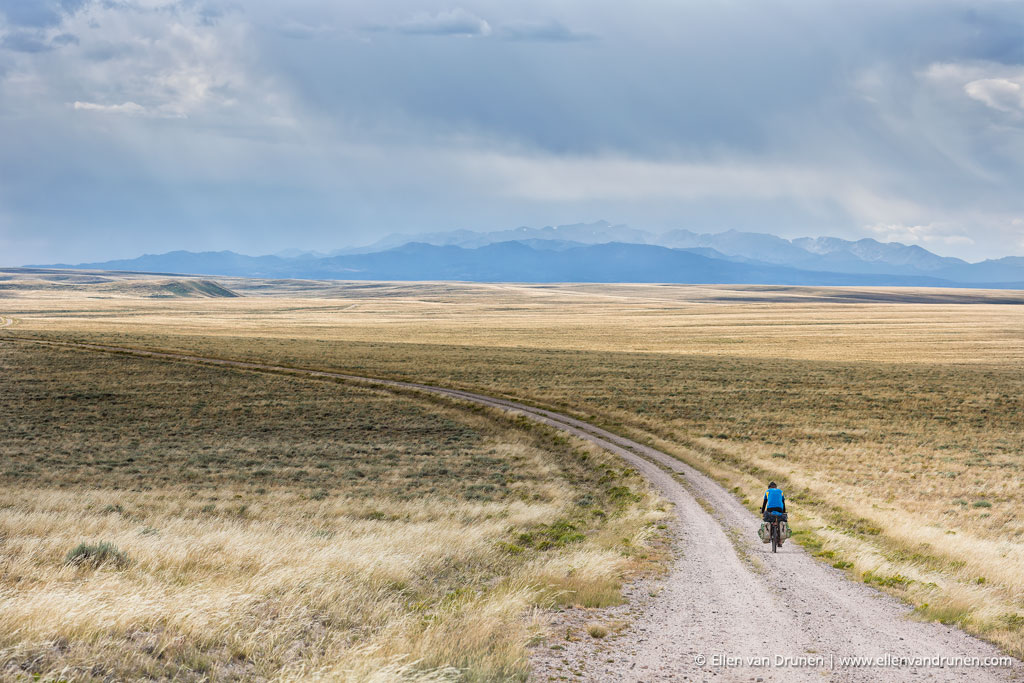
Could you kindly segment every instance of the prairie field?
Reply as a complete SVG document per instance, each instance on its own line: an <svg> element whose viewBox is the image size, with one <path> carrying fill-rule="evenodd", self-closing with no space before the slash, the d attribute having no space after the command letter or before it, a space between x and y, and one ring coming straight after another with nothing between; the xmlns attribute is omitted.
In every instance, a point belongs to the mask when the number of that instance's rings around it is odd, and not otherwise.
<svg viewBox="0 0 1024 683"><path fill-rule="evenodd" d="M3 396L0 490L0 678L57 680L259 680L522 679L527 675L526 645L546 632L543 610L561 605L602 606L619 603L621 580L656 560L648 546L661 505L641 478L601 451L538 428L525 431L499 414L344 384L15 343L0 343Z"/></svg>
<svg viewBox="0 0 1024 683"><path fill-rule="evenodd" d="M15 279L2 291L0 315L13 321L0 336L96 342L425 382L506 396L576 415L667 451L710 474L755 508L769 478L784 486L800 541L827 562L916 605L918 617L955 624L991 640L1018 657L1024 654L1024 523L1017 506L1024 497L1024 294L1006 291L625 285L519 285L272 282L216 278L235 298L191 298L154 295L145 277L111 282L96 274L96 282ZM310 506L341 503L321 476L289 485L297 500L323 488L331 496ZM23 468L61 438L39 436L18 446ZM583 466L563 475L566 491L588 471ZM234 475L212 462L209 468L230 487ZM54 495L67 489L39 463L37 476L52 477ZM654 503L645 502L623 517L641 519ZM109 479L130 487L127 470ZM356 506L359 483L343 499ZM543 486L544 474L517 487ZM504 498L472 505L510 505Z"/></svg>

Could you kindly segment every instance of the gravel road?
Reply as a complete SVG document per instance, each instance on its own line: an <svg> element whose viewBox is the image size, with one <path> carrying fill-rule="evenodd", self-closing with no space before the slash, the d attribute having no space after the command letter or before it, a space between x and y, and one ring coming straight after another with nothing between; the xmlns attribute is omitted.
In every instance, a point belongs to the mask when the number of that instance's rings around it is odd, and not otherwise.
<svg viewBox="0 0 1024 683"><path fill-rule="evenodd" d="M792 542L773 555L757 538L758 518L713 480L667 454L570 417L518 403L454 389L320 371L93 344L35 343L311 377L320 377L446 396L513 412L594 443L617 454L644 475L676 507L671 529L677 551L669 574L655 586L634 587L633 594L656 592L656 598L638 598L630 614L631 625L620 635L600 641L584 638L558 644L563 649L535 648L535 678L610 681L917 681L993 681L1024 680L1024 664L1015 659L998 665L984 665L986 660L1003 656L996 648L952 627L909 620L911 608L814 559ZM852 663L848 658L872 658L871 662ZM940 657L962 659L939 662Z"/></svg>

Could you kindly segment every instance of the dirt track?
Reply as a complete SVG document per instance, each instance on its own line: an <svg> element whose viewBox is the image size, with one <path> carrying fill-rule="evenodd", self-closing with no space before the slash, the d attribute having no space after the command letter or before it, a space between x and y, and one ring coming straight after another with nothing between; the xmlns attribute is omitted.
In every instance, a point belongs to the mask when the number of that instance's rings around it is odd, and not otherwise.
<svg viewBox="0 0 1024 683"><path fill-rule="evenodd" d="M975 681L1024 680L1024 664L1014 659L1011 666L966 666L958 662L915 666L882 659L869 665L845 663L843 658L1000 658L997 649L952 627L909 620L910 608L817 561L794 544L787 544L773 556L756 536L757 519L717 483L671 456L572 418L522 404L458 390L328 372L91 344L34 343L336 380L430 393L511 411L592 442L621 456L649 479L676 508L672 528L679 551L656 599L646 601L633 626L611 642L604 643L598 658L593 641L585 639L564 643L565 650L538 649L534 664L539 678L568 667L582 673L583 680L850 681L896 680Z"/></svg>

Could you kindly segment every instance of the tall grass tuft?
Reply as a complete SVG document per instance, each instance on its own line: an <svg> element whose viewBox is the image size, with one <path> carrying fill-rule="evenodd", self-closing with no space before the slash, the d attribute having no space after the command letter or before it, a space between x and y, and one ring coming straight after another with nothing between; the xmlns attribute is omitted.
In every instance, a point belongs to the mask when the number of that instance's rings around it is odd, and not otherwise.
<svg viewBox="0 0 1024 683"><path fill-rule="evenodd" d="M65 564L77 566L89 566L96 568L107 566L122 569L130 565L130 560L127 554L108 541L95 544L82 543L68 552L65 558Z"/></svg>

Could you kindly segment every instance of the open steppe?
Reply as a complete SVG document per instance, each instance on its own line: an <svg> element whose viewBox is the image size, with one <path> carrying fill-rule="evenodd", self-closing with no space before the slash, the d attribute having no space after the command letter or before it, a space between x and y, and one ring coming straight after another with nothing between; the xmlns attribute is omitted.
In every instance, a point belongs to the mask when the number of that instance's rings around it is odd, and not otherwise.
<svg viewBox="0 0 1024 683"><path fill-rule="evenodd" d="M713 476L754 507L768 478L776 478L787 490L799 539L823 561L848 571L851 578L894 593L917 607L918 618L954 624L984 636L1019 658L1024 652L1024 522L1016 509L1024 496L1024 452L1024 293L963 290L820 289L769 287L307 283L216 279L239 298L189 298L155 291L152 277L122 280L97 274L95 283L17 273L0 290L0 316L13 320L0 336L114 344L430 383L514 398L576 416L662 449ZM58 435L38 435L21 443L22 469L53 448ZM303 491L329 489L323 478L300 483ZM39 464L24 475L32 479L50 469ZM22 497L4 513L28 506ZM653 503L629 516L640 520ZM43 353L47 358L83 352ZM25 359L5 367L26 368ZM94 485L85 477L74 486Z"/></svg>
<svg viewBox="0 0 1024 683"><path fill-rule="evenodd" d="M0 678L54 680L276 680L521 679L528 673L527 644L545 632L545 621L536 610L566 605L598 607L619 603L623 576L654 566L661 504L638 475L606 452L539 427L528 429L499 414L367 387L25 344L0 343L3 396L0 490Z"/></svg>

